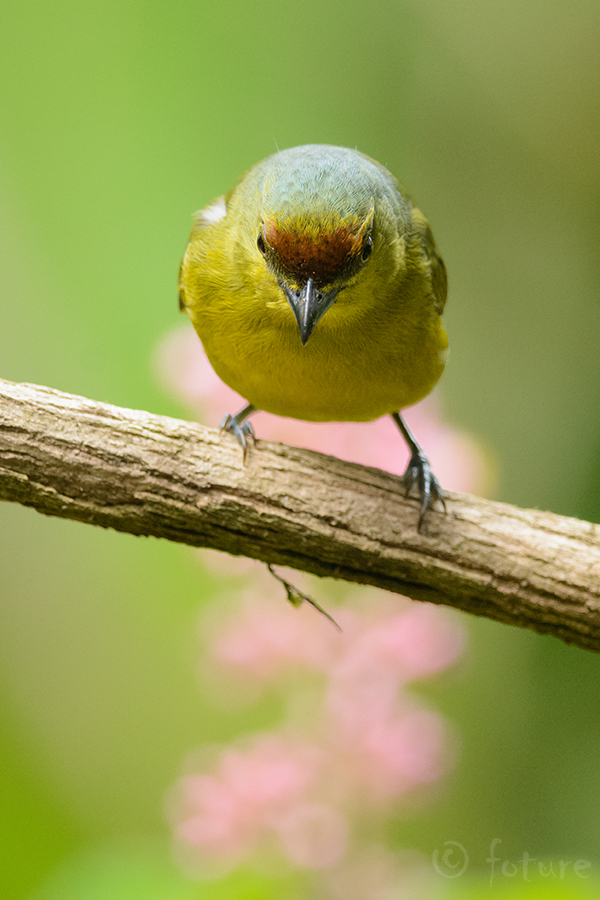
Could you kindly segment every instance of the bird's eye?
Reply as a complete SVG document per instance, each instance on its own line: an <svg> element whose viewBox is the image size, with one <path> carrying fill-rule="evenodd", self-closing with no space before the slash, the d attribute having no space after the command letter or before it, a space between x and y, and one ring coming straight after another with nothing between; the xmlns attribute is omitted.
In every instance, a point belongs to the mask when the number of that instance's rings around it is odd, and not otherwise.
<svg viewBox="0 0 600 900"><path fill-rule="evenodd" d="M257 246L260 252L264 256L266 253L266 246L262 231L258 234L257 242Z"/></svg>
<svg viewBox="0 0 600 900"><path fill-rule="evenodd" d="M372 251L373 243L371 236L368 236L364 242L362 247L361 258L362 262L366 262L370 255Z"/></svg>

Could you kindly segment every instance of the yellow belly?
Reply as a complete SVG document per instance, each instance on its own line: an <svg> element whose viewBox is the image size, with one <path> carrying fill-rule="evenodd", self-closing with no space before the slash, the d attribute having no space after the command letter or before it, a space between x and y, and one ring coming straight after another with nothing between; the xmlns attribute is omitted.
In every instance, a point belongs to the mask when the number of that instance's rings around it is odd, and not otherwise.
<svg viewBox="0 0 600 900"><path fill-rule="evenodd" d="M271 317L266 310L245 310L243 315L231 304L215 304L219 311L216 316L205 306L192 317L210 361L220 378L257 408L282 416L314 421L369 421L416 403L430 392L442 373L447 352L447 338L435 311L383 317L366 315L361 323L345 314L348 305L337 302L317 325L306 346L302 345L291 309L283 308Z"/></svg>

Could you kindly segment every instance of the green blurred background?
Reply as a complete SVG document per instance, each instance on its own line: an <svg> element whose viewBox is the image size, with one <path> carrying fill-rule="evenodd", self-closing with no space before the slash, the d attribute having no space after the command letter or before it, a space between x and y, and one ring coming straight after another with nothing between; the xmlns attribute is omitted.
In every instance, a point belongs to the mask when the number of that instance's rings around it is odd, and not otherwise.
<svg viewBox="0 0 600 900"><path fill-rule="evenodd" d="M236 3L57 0L53 3L4 1L0 13L0 377L43 384L111 403L183 416L152 375L152 357L162 336L179 322L174 283L193 212L232 185L245 169L278 148L316 141L357 147L385 164L408 186L430 219L450 273L450 299L445 319L453 353L439 390L448 420L480 438L497 467L496 498L597 521L600 510L599 332L600 144L600 17L594 0L420 3L413 0ZM202 701L195 682L197 613L203 602L238 586L205 571L187 548L92 529L3 503L0 509L1 897L200 897L170 866L164 799L188 752L202 740L222 739L228 727ZM483 872L491 841L500 837L505 858L540 857L600 861L600 685L598 657L545 638L485 621L467 620L472 642L465 664L426 692L455 723L461 739L459 763L440 802L398 825L398 839L429 854L449 840L460 842ZM48 885L52 873L66 865L81 873L81 892Z"/></svg>

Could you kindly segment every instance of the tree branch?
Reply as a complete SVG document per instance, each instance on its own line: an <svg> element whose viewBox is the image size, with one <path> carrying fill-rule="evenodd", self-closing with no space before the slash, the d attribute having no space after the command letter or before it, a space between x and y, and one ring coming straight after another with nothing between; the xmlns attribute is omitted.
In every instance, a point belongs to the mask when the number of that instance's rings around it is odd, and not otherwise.
<svg viewBox="0 0 600 900"><path fill-rule="evenodd" d="M148 535L245 556L318 574L374 586L553 635L591 650L600 651L600 527L590 523L457 494L448 495L448 513L429 511L421 535L416 531L417 503L406 499L400 477L308 451L261 441L251 447L248 464L243 468L240 448L230 436L189 422L111 406L42 387L0 381L0 498L36 508L41 513L69 518L138 535Z"/></svg>

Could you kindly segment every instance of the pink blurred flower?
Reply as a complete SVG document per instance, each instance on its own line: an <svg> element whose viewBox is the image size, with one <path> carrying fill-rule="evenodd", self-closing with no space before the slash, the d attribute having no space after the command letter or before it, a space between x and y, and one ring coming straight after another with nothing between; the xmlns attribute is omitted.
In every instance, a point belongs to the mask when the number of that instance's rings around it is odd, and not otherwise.
<svg viewBox="0 0 600 900"><path fill-rule="evenodd" d="M291 740L276 734L257 735L246 749L225 748L213 775L192 775L182 778L178 786L179 801L175 804L176 836L188 850L194 848L205 856L234 865L258 850L268 837L286 832L292 819L306 804L310 789L318 774L321 754L318 749L295 739Z"/></svg>
<svg viewBox="0 0 600 900"><path fill-rule="evenodd" d="M353 624L352 646L339 662L335 672L337 680L353 681L356 690L373 679L378 680L392 678L405 681L433 674L446 668L460 656L464 648L464 630L443 611L431 605L412 601L401 603L395 598L380 601L375 607L376 611L371 621L364 611Z"/></svg>
<svg viewBox="0 0 600 900"><path fill-rule="evenodd" d="M284 694L290 711L284 737L275 732L255 738L245 749L225 749L213 773L187 777L179 784L182 800L176 816L178 837L183 845L205 857L236 864L257 854L264 846L276 847L287 862L305 870L341 864L352 843L351 824L358 818L384 816L410 791L439 779L450 763L446 724L438 714L422 708L407 691L413 678L432 674L451 664L460 654L464 646L463 630L449 620L441 609L404 602L376 593L362 610L358 603L337 613L344 630L340 635L307 608L304 617L259 595L247 597L242 610L221 619L220 631L211 638L212 653L224 670L238 674L241 683L279 685L286 672L294 672Z"/></svg>
<svg viewBox="0 0 600 900"><path fill-rule="evenodd" d="M335 652L336 634L332 627L323 628L323 621L311 608L305 607L290 616L291 607L283 601L283 589L278 598L279 602L267 600L254 589L245 593L241 607L221 621L221 626L214 639L211 653L222 668L245 679L249 676L259 683L271 680L286 669L292 669L302 666L320 671L325 670ZM277 584L267 583L266 590L278 591ZM267 571L266 578L272 579Z"/></svg>
<svg viewBox="0 0 600 900"><path fill-rule="evenodd" d="M323 620L307 605L291 616L289 605L266 598L269 574L260 572L265 581L265 593L245 592L242 606L225 617L221 614L211 647L211 653L219 664L231 674L238 673L244 680L249 676L258 682L279 676L285 671L303 666L327 674L332 684L343 685L344 692L358 695L374 680L380 693L380 681L405 682L441 671L454 662L464 650L464 630L443 611L431 605L385 598L378 594L367 610L347 607L335 610L335 617L342 629L342 636L329 628L323 628ZM289 577L299 579L298 572ZM357 597L361 589L354 589Z"/></svg>
<svg viewBox="0 0 600 900"><path fill-rule="evenodd" d="M335 743L344 778L351 787L355 800L363 809L375 806L389 810L393 804L418 787L437 781L448 769L447 741L445 724L439 714L413 707L402 712L398 709L386 716L371 715L370 721L361 723L359 716L350 728L348 718L337 731ZM356 707L355 712L362 712Z"/></svg>

